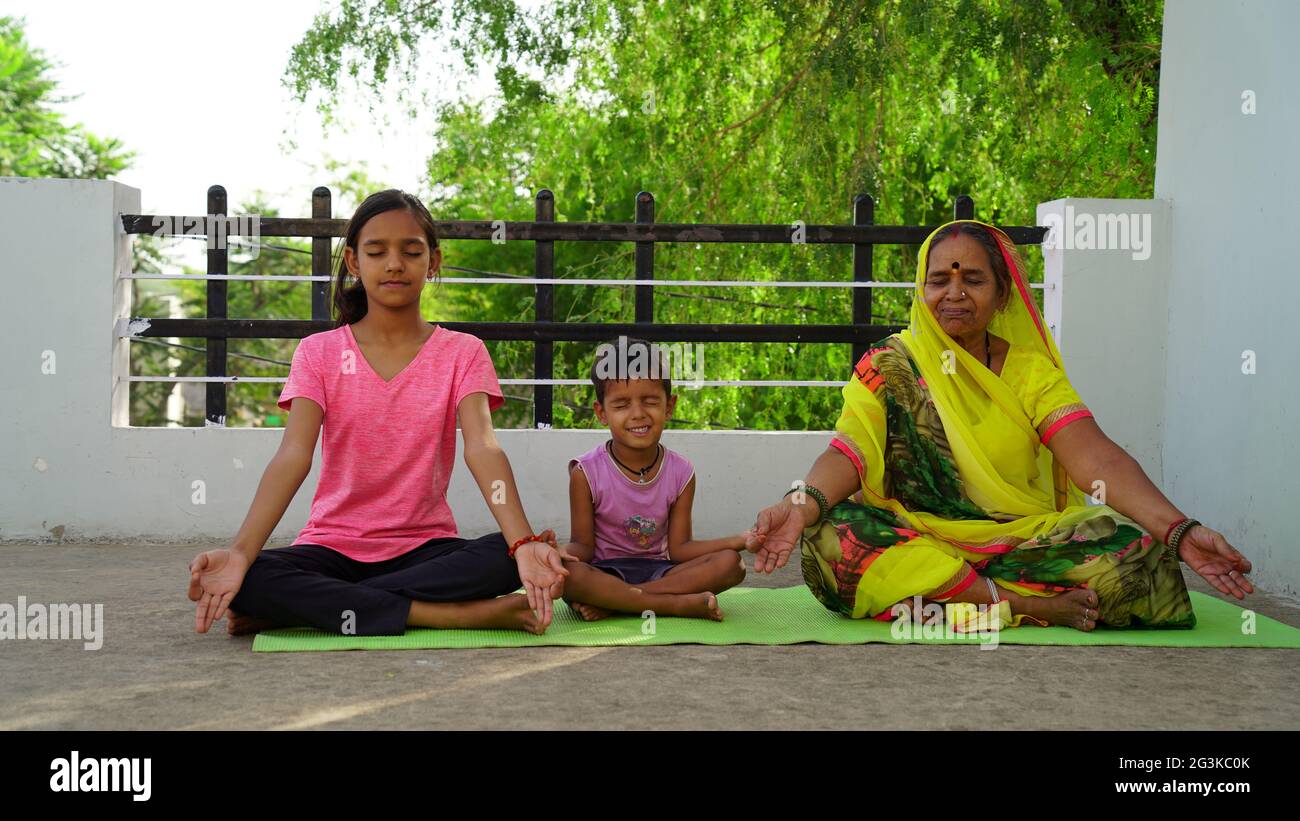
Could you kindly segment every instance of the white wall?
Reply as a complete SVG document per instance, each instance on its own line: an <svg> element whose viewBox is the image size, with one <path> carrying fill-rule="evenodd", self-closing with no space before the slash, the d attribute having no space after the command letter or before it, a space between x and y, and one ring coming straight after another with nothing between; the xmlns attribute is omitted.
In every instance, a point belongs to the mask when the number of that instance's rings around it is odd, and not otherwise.
<svg viewBox="0 0 1300 821"><path fill-rule="evenodd" d="M126 428L126 382L114 378L126 374L128 341L114 338L115 319L129 315L130 280L117 280L114 274L130 270L127 237L120 232L119 213L139 213L140 191L112 182L0 178L0 266L19 298L0 299L0 326L7 355L0 359L0 541L47 538L121 540L229 539L243 522L261 474L283 435L280 430L217 428ZM692 460L697 470L696 534L706 538L750 527L758 509L778 499L827 445L830 434L669 431L663 441ZM532 524L568 534L567 463L608 435L601 431L504 430L498 436L509 456ZM469 473L458 459L448 498L463 533L471 536L497 529ZM305 522L318 476L314 468L274 535L278 539L292 539ZM54 374L42 373L42 353L54 352ZM194 504L194 481L203 481L204 504Z"/></svg>
<svg viewBox="0 0 1300 821"><path fill-rule="evenodd" d="M1300 259L1295 250L1300 184L1300 109L1296 91L1300 62L1293 38L1300 29L1300 5L1292 0L1169 2L1165 6L1159 109L1156 196L1172 200L1172 255L1163 460L1166 491L1190 515L1219 530L1252 560L1261 587L1294 595L1300 592L1300 530L1297 526L1296 475L1300 468L1300 350L1297 346L1297 311L1300 307ZM1244 351L1256 353L1256 373L1242 372ZM1254 92L1256 114L1243 113L1243 92Z"/></svg>
<svg viewBox="0 0 1300 821"><path fill-rule="evenodd" d="M1107 435L1133 456L1158 487L1162 484L1161 442L1163 431L1169 266L1169 202L1156 200L1062 199L1038 205L1036 225L1054 226L1044 244L1044 317L1058 343L1070 381ZM1125 219L1131 229L1125 237L1113 218Z"/></svg>

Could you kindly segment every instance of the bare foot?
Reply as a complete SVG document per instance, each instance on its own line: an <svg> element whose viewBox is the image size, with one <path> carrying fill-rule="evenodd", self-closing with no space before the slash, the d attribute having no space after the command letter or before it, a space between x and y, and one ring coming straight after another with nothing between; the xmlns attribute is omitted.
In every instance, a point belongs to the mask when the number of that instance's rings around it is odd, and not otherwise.
<svg viewBox="0 0 1300 821"><path fill-rule="evenodd" d="M227 609L227 627L229 635L234 636L246 635L272 629L279 626L269 620L259 619L249 616L242 615Z"/></svg>
<svg viewBox="0 0 1300 821"><path fill-rule="evenodd" d="M512 594L492 599L464 603L464 627L479 628L520 629L535 635L540 635L545 632L536 616L529 608L527 596L523 594Z"/></svg>
<svg viewBox="0 0 1300 821"><path fill-rule="evenodd" d="M1078 589L1047 597L1030 596L1024 597L1019 611L1013 605L1013 612L1022 612L1029 616L1045 621L1050 625L1057 625L1071 627L1087 632L1093 630L1097 626L1099 600L1095 591L1088 589Z"/></svg>
<svg viewBox="0 0 1300 821"><path fill-rule="evenodd" d="M583 621L596 621L606 618L610 615L610 611L588 604L577 602L568 602L570 608L577 612Z"/></svg>
<svg viewBox="0 0 1300 821"><path fill-rule="evenodd" d="M723 613L718 603L716 595L709 592L693 594L677 594L673 597L678 600L680 604L672 608L668 615L695 618L705 618L716 621L723 621Z"/></svg>

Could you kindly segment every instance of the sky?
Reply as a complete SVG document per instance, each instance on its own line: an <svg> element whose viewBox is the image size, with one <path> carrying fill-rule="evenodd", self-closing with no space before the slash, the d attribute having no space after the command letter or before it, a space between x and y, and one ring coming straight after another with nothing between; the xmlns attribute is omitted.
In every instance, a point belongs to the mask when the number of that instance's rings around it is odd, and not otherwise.
<svg viewBox="0 0 1300 821"><path fill-rule="evenodd" d="M130 168L113 179L140 189L144 214L200 214L206 211L206 189L213 184L225 185L232 208L261 189L284 216L310 216L310 191L333 177L324 167L327 160L363 165L370 178L417 192L427 190L424 168L433 147L431 115L420 115L413 123L388 99L378 106L389 122L370 117L360 94L346 93L344 127L324 133L313 103L299 104L280 82L292 47L309 28L315 15L332 7L322 0L225 0L220 4L182 2L134 7L63 0L6 0L2 14L25 18L27 41L59 66L54 72L60 96L78 96L59 108L94 134L118 138L137 155ZM490 79L451 65L421 87L434 99L481 98L493 91ZM438 63L422 54L422 66ZM212 116L212 106L221 106L222 115Z"/></svg>

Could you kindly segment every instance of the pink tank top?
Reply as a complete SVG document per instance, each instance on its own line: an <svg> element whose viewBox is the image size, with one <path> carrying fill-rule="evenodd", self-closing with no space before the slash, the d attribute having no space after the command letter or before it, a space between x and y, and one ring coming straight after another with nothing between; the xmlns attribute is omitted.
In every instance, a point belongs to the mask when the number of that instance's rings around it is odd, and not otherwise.
<svg viewBox="0 0 1300 821"><path fill-rule="evenodd" d="M643 485L628 477L618 468L607 449L606 441L569 463L570 471L576 463L583 471L592 494L594 509L595 560L626 558L668 559L667 529L669 508L694 476L693 466L686 458L664 446L662 460L653 479Z"/></svg>

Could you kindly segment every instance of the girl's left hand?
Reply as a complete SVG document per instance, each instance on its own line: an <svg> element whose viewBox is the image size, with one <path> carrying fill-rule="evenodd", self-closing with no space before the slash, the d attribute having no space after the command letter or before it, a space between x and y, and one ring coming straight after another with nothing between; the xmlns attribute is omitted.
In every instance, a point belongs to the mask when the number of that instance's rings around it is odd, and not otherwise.
<svg viewBox="0 0 1300 821"><path fill-rule="evenodd" d="M563 594L563 579L570 573L564 566L559 553L551 543L537 541L527 543L519 547L515 554L520 579L527 595L530 608L537 615L543 630L551 624L553 609L552 601ZM539 535L546 537L548 532Z"/></svg>
<svg viewBox="0 0 1300 821"><path fill-rule="evenodd" d="M1242 599L1249 593L1253 592L1253 587L1244 574L1251 571L1252 565L1246 558L1228 543L1222 534L1202 525L1197 525L1185 533L1179 544L1179 553L1184 562L1221 592Z"/></svg>

